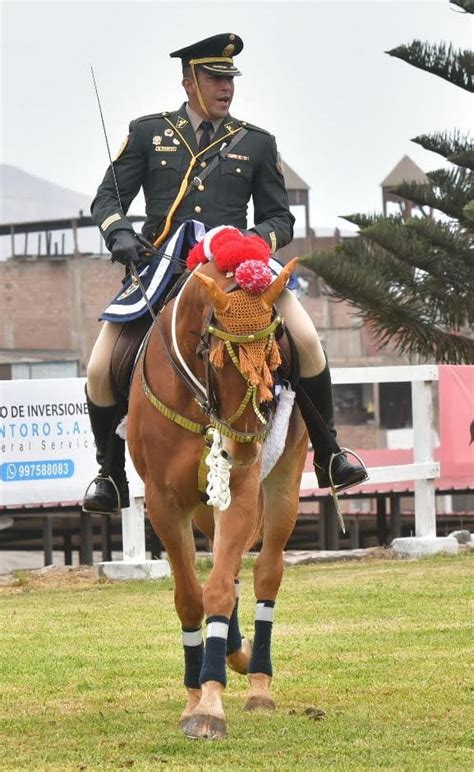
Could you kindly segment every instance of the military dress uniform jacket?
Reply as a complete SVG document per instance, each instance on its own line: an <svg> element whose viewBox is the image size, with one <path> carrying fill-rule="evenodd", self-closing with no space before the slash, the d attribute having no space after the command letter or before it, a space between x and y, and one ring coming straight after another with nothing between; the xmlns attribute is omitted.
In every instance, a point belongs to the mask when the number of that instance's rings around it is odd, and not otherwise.
<svg viewBox="0 0 474 772"><path fill-rule="evenodd" d="M134 229L125 216L134 198L143 186L147 216L142 233L152 241L162 234L166 225L169 236L187 219L199 220L207 226L232 225L244 231L247 227L247 204L252 197L254 206L254 230L269 243L273 252L292 241L294 218L289 209L288 198L278 160L275 138L265 130L228 116L223 121L206 149L198 153L194 132L183 104L178 112L153 114L131 121L129 136L114 165L123 211L120 207L111 168L107 171L91 207L92 218L99 227L108 245L115 230ZM199 177L216 156L220 159L201 183ZM238 135L240 139L224 158L223 153Z"/></svg>

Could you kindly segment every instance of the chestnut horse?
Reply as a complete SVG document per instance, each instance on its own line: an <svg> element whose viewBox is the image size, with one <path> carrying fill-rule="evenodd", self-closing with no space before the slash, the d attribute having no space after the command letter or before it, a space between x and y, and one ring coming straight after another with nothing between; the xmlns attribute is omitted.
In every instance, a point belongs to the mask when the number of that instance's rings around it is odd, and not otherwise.
<svg viewBox="0 0 474 772"><path fill-rule="evenodd" d="M182 625L187 701L179 722L185 736L217 739L226 736L226 727L222 701L226 679L226 663L237 672L248 674L250 688L245 709L274 708L270 687L272 676L270 649L273 608L283 575L283 550L296 522L301 477L308 446L306 430L298 410L292 410L284 451L273 470L261 483L261 447L272 420L263 403L276 367L274 334L281 322L273 306L295 265L293 260L260 296L232 286L230 276L220 272L212 261L190 273L179 294L164 309L153 324L133 378L129 403L128 442L132 459L145 484L145 499L151 524L164 545L174 572L176 610ZM261 536L262 546L253 568L256 608L254 644L240 636L237 615L236 583L243 554ZM206 436L217 438L218 465L230 465L230 503L219 503L213 508L203 503L198 487ZM195 572L195 551L192 522L212 541L213 567L202 588ZM242 365L244 342L259 365L252 373ZM207 624L206 644L202 641L201 625L205 617Z"/></svg>

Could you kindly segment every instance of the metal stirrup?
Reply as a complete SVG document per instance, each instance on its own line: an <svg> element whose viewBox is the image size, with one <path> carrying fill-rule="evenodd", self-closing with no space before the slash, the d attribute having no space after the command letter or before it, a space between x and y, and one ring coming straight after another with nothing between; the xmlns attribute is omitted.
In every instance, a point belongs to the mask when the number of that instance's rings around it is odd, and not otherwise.
<svg viewBox="0 0 474 772"><path fill-rule="evenodd" d="M368 479L368 474L364 462L356 452L348 448L341 447L340 451L331 454L328 466L328 476L330 484L331 492L339 523L343 534L346 534L345 525L337 494L339 492L361 484ZM349 454L357 459L365 471L365 477L361 480L345 485L335 485L332 476L332 466L335 458L344 454Z"/></svg>
<svg viewBox="0 0 474 772"><path fill-rule="evenodd" d="M100 481L107 481L111 482L113 487L115 490L117 498L117 513L120 515L122 511L121 500L119 490L117 485L114 480L110 475L106 476L102 475L97 475L88 485L84 494L83 500L85 499L92 485ZM82 509L82 511L88 514L107 514L107 513L95 511L96 510L86 510Z"/></svg>

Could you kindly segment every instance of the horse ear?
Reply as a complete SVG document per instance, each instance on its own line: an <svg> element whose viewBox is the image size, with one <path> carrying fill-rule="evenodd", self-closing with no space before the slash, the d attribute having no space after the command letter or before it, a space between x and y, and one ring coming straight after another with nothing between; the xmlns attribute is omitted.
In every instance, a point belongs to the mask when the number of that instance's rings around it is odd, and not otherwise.
<svg viewBox="0 0 474 772"><path fill-rule="evenodd" d="M270 309L283 290L292 272L296 267L299 258L295 257L287 264L279 275L265 291L262 295L263 305Z"/></svg>
<svg viewBox="0 0 474 772"><path fill-rule="evenodd" d="M193 274L201 283L209 296L216 310L222 313L226 311L230 304L230 298L216 283L212 278L198 271Z"/></svg>

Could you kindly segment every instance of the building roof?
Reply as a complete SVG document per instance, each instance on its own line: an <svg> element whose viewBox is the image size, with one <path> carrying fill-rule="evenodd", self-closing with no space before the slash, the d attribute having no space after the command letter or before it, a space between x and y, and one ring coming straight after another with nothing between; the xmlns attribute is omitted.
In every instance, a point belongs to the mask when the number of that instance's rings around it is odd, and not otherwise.
<svg viewBox="0 0 474 772"><path fill-rule="evenodd" d="M309 190L310 188L294 170L282 159L280 158L282 167L286 190Z"/></svg>
<svg viewBox="0 0 474 772"><path fill-rule="evenodd" d="M396 187L405 181L414 182L422 184L426 184L430 182L422 169L408 156L404 155L402 158L392 170L386 178L382 181L381 186L384 188Z"/></svg>
<svg viewBox="0 0 474 772"><path fill-rule="evenodd" d="M35 233L44 231L63 230L67 230L72 229L73 225L78 228L84 228L95 227L95 223L90 216L84 216L80 213L77 215L59 219L37 220L26 222L20 222L0 224L0 236L8 235L12 233L21 234L33 232ZM141 215L127 215L127 219L132 222L140 222L145 220L145 217Z"/></svg>

